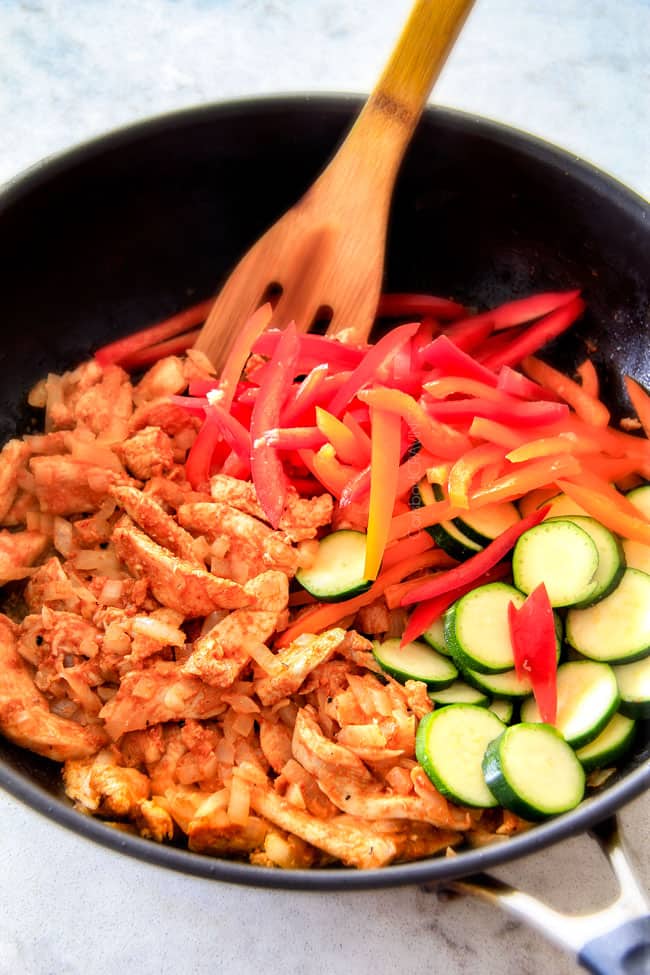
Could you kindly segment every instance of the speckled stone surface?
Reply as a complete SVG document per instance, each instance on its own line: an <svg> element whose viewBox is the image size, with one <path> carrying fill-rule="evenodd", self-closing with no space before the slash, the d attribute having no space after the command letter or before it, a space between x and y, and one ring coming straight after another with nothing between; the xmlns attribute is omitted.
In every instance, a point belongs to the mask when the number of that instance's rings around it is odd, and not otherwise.
<svg viewBox="0 0 650 975"><path fill-rule="evenodd" d="M466 899L445 900L416 888L360 894L297 894L244 889L177 875L119 856L59 828L0 792L0 975L158 975L271 972L286 975L388 975L400 970L501 975L573 975L579 966L536 932L481 903ZM0 183L43 157L118 125L180 107L251 94L303 90L369 90L411 3L407 0L141 0L0 0ZM437 102L495 118L540 135L592 161L646 196L650 194L650 5L647 0L549 0L516 4L510 0L480 0L435 91ZM595 844L583 836L499 870L499 875L571 912L605 904L616 888ZM646 794L623 811L622 818L633 861L646 888L650 887L650 799Z"/></svg>

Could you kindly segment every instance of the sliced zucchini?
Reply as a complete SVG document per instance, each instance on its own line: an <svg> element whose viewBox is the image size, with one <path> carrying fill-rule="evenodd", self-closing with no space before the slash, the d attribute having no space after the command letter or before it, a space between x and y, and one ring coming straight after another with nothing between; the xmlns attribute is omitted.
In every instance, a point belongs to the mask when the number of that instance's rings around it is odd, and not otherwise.
<svg viewBox="0 0 650 975"><path fill-rule="evenodd" d="M594 604L614 590L618 584L625 569L625 559L622 546L617 537L604 526L594 519L587 516L564 516L563 520L572 522L588 534L596 547L598 554L598 562L595 574L595 588L590 594L587 600L576 604L581 607Z"/></svg>
<svg viewBox="0 0 650 975"><path fill-rule="evenodd" d="M637 540L627 539L623 539L622 545L624 556L627 567L636 569L644 572L650 575L650 545L645 544Z"/></svg>
<svg viewBox="0 0 650 975"><path fill-rule="evenodd" d="M506 729L499 738L488 745L483 762L483 771L487 785L502 806L528 820L537 820L568 811L576 807L584 797L585 773L573 750L556 729L546 724L532 724L523 722Z"/></svg>
<svg viewBox="0 0 650 975"><path fill-rule="evenodd" d="M296 579L302 587L319 600L334 602L347 599L364 592L371 586L372 580L365 578L366 538L365 533L347 529L334 532L324 537L320 542L314 563L307 569L299 569L296 574Z"/></svg>
<svg viewBox="0 0 650 975"><path fill-rule="evenodd" d="M622 714L632 718L650 718L650 655L635 662L613 667L618 686L621 699L619 709Z"/></svg>
<svg viewBox="0 0 650 975"><path fill-rule="evenodd" d="M469 512L453 519L454 524L459 528L464 535L480 544L481 546L485 546L498 537L505 531L522 519L514 503L509 502L486 505L474 511Z"/></svg>
<svg viewBox="0 0 650 975"><path fill-rule="evenodd" d="M572 747L579 748L595 739L606 726L617 709L620 701L618 687L613 670L608 664L585 660L562 663L557 670L557 713L555 727ZM521 708L521 720L528 723L542 722L535 699L531 697L523 702Z"/></svg>
<svg viewBox="0 0 650 975"><path fill-rule="evenodd" d="M428 696L437 706L444 706L457 703L470 704L481 707L487 707L489 703L489 697L481 691L472 687L463 681L457 680L446 688L439 690L430 690Z"/></svg>
<svg viewBox="0 0 650 975"><path fill-rule="evenodd" d="M513 579L516 587L526 593L530 593L541 583L545 584L551 605L555 607L573 605L584 602L590 598L597 586L598 551L590 535L571 521L559 519L551 521L545 521L524 532L517 541L512 555Z"/></svg>
<svg viewBox="0 0 650 975"><path fill-rule="evenodd" d="M483 673L500 673L513 669L514 663L508 620L508 605L512 602L518 608L523 604L525 597L514 587L502 582L494 582L474 589L455 602L444 615L445 639L454 659L462 670L470 669Z"/></svg>
<svg viewBox="0 0 650 975"><path fill-rule="evenodd" d="M401 646L400 638L390 638L381 642L376 640L373 644L373 653L382 668L400 681L413 680L422 681L432 688L439 689L447 687L453 683L458 676L458 671L451 659L438 653L425 643L413 641Z"/></svg>
<svg viewBox="0 0 650 975"><path fill-rule="evenodd" d="M429 713L420 722L416 737L416 756L419 763L438 790L445 796L455 802L474 807L485 808L497 806L497 800L486 785L482 770L482 760L488 744L502 733L505 727L495 714L486 708L468 704L453 704Z"/></svg>
<svg viewBox="0 0 650 975"><path fill-rule="evenodd" d="M439 547L453 558L459 561L464 561L481 551L483 546L469 537L452 521L448 520L426 528L428 532L434 539ZM436 499L433 488L425 477L412 489L410 500L410 506L415 509L435 503Z"/></svg>
<svg viewBox="0 0 650 975"><path fill-rule="evenodd" d="M469 669L463 671L463 676L468 683L480 690L508 699L523 699L532 694L532 684L528 678L519 679L514 669L501 673L485 674Z"/></svg>
<svg viewBox="0 0 650 975"><path fill-rule="evenodd" d="M635 734L635 721L620 713L616 713L598 736L590 743L577 750L576 754L586 773L596 768L604 768L614 765L627 752L633 741Z"/></svg>
<svg viewBox="0 0 650 975"><path fill-rule="evenodd" d="M650 651L650 575L635 569L626 568L616 589L595 605L584 609L573 608L567 613L565 635L570 645L589 659L614 663L628 663L646 656Z"/></svg>
<svg viewBox="0 0 650 975"><path fill-rule="evenodd" d="M514 711L514 705L512 700L501 698L495 698L489 706L489 709L493 711L505 725L512 723Z"/></svg>
<svg viewBox="0 0 650 975"><path fill-rule="evenodd" d="M444 634L444 625L443 618L439 617L422 635L422 639L430 645L435 650L447 656L451 655L449 648L447 646Z"/></svg>

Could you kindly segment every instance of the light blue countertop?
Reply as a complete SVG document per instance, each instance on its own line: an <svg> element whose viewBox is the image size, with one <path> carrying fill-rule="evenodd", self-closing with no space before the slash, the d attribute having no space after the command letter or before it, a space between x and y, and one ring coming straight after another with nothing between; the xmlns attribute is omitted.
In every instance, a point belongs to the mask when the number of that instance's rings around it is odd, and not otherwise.
<svg viewBox="0 0 650 975"><path fill-rule="evenodd" d="M466 899L445 901L416 888L358 894L298 894L244 889L186 877L125 858L64 831L0 792L0 975L160 975L269 972L273 975L388 975L400 970L501 975L573 975L578 965L533 931L482 904ZM119 125L180 107L252 94L297 91L367 91L372 85L411 4L406 0L85 0L0 0L0 183L39 159ZM572 0L479 0L437 87L436 102L500 120L542 136L597 164L645 196L650 195L650 0ZM615 886L594 844L584 835L498 870L498 874L570 912L605 904ZM632 858L647 889L650 885L650 797L646 794L622 812Z"/></svg>

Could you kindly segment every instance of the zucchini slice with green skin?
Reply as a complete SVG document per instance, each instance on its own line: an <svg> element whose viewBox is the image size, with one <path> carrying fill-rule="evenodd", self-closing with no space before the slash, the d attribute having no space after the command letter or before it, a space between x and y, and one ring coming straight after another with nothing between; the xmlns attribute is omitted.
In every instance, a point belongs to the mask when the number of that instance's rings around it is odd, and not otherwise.
<svg viewBox="0 0 650 975"><path fill-rule="evenodd" d="M631 746L635 736L636 724L634 720L620 713L616 713L598 737L588 744L577 750L576 754L586 773L598 768L605 768L615 765Z"/></svg>
<svg viewBox="0 0 650 975"><path fill-rule="evenodd" d="M546 520L525 532L517 541L512 556L512 563L514 586L529 595L541 582L545 584L550 603L555 607L574 605L589 600L597 588L596 575L598 567L598 550L589 534L572 521L559 519L550 521Z"/></svg>
<svg viewBox="0 0 650 975"><path fill-rule="evenodd" d="M515 504L511 502L505 502L487 505L452 519L452 523L457 527L464 536L484 547L493 541L509 528L521 520L521 516ZM439 501L448 498L440 484L432 484L431 488L434 500Z"/></svg>
<svg viewBox="0 0 650 975"><path fill-rule="evenodd" d="M428 526L426 530L440 548L457 561L464 561L481 551L483 546L469 537L450 520L432 526ZM436 499L432 486L425 477L418 484L413 487L410 498L410 508L415 509L435 503Z"/></svg>
<svg viewBox="0 0 650 975"><path fill-rule="evenodd" d="M480 707L488 707L490 699L488 695L464 682L464 681L457 680L445 689L437 690L430 690L428 694L433 703L440 707L458 703L471 704Z"/></svg>
<svg viewBox="0 0 650 975"><path fill-rule="evenodd" d="M320 601L333 602L349 599L366 591L373 583L365 577L366 537L365 533L345 529L328 534L320 541L315 560L308 569L299 569L295 577L301 586Z"/></svg>
<svg viewBox="0 0 650 975"><path fill-rule="evenodd" d="M621 699L619 710L622 714L632 718L650 718L650 655L641 660L631 663L613 667L618 686Z"/></svg>
<svg viewBox="0 0 650 975"><path fill-rule="evenodd" d="M512 586L502 582L494 582L478 587L456 601L445 614L444 621L445 639L453 657L462 670L468 669L482 673L500 673L510 670L515 666L510 637L508 619L508 606L511 602L518 608L523 604L525 596Z"/></svg>
<svg viewBox="0 0 650 975"><path fill-rule="evenodd" d="M598 562L595 574L595 588L590 594L587 600L574 604L581 608L592 605L604 598L616 588L622 576L626 566L622 545L617 537L604 526L594 519L587 516L564 516L563 520L572 522L588 534L596 547L598 554ZM547 523L551 524L556 519L547 519Z"/></svg>
<svg viewBox="0 0 650 975"><path fill-rule="evenodd" d="M451 656L451 652L447 646L444 634L444 625L443 618L439 617L422 635L422 639L436 651L446 656Z"/></svg>
<svg viewBox="0 0 650 975"><path fill-rule="evenodd" d="M501 805L527 820L539 820L571 810L583 800L585 786L585 772L575 753L556 729L547 724L532 724L523 722L506 729L501 736L488 744L482 765L486 783Z"/></svg>
<svg viewBox="0 0 650 975"><path fill-rule="evenodd" d="M494 698L488 708L493 711L506 726L512 722L514 711L514 705L512 699L500 698Z"/></svg>
<svg viewBox="0 0 650 975"><path fill-rule="evenodd" d="M619 690L613 670L609 665L586 660L566 662L557 668L557 716L554 726L570 745L577 749L591 742L601 733L617 710L620 700ZM542 722L535 699L529 698L521 704L521 721L528 723Z"/></svg>
<svg viewBox="0 0 650 975"><path fill-rule="evenodd" d="M592 660L621 664L629 663L647 656L650 652L650 575L635 569L626 568L616 589L596 604L588 608L576 608L569 610L566 618L565 635L567 642L584 656Z"/></svg>
<svg viewBox="0 0 650 975"><path fill-rule="evenodd" d="M463 670L463 678L472 686L491 695L514 700L527 698L533 691L532 684L527 676L520 680L517 676L516 671L513 669L503 673L489 674L483 674L473 670Z"/></svg>
<svg viewBox="0 0 650 975"><path fill-rule="evenodd" d="M420 722L416 736L416 758L440 793L454 802L473 807L486 808L497 806L498 801L487 786L482 770L482 760L489 743L501 735L505 727L495 714L486 708L468 704L453 704L428 713Z"/></svg>
<svg viewBox="0 0 650 975"><path fill-rule="evenodd" d="M380 666L399 681L418 680L427 684L430 688L441 689L450 686L458 676L458 671L451 659L438 653L425 643L417 641L408 642L402 648L400 638L390 638L381 642L376 640L373 644L373 653Z"/></svg>

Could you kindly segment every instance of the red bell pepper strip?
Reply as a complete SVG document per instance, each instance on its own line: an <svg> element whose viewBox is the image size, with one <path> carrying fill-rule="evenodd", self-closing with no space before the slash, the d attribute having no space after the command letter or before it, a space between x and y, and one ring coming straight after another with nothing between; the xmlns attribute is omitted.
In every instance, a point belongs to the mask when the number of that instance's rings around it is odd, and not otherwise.
<svg viewBox="0 0 650 975"><path fill-rule="evenodd" d="M187 411L191 415L203 418L206 410L209 405L208 400L204 397L199 397L176 395L169 395L168 402L181 407Z"/></svg>
<svg viewBox="0 0 650 975"><path fill-rule="evenodd" d="M360 401L367 404L372 408L394 413L402 417L417 440L434 455L445 458L456 459L471 447L471 443L466 436L447 424L441 423L432 418L414 398L399 390L379 387L359 392L358 397Z"/></svg>
<svg viewBox="0 0 650 975"><path fill-rule="evenodd" d="M293 380L299 348L295 323L291 323L283 332L270 363L271 367L252 410L250 431L252 443L251 460L251 472L259 502L271 526L277 530L285 503L287 484L281 460L276 449L268 444L264 437L266 431L279 425L281 408ZM230 357L226 365L231 371L225 379L226 397L231 387L233 391L236 385L235 372L239 359L238 354Z"/></svg>
<svg viewBox="0 0 650 975"><path fill-rule="evenodd" d="M342 508L352 503L361 502L368 494L370 487L371 466L369 463L366 467L354 474L345 486L340 497L340 507Z"/></svg>
<svg viewBox="0 0 650 975"><path fill-rule="evenodd" d="M542 721L551 724L555 724L557 713L557 668L556 639L553 612L544 583L541 583L526 599L520 608L516 608L512 601L508 606L508 620L516 673L520 680L526 677L530 679Z"/></svg>
<svg viewBox="0 0 650 975"><path fill-rule="evenodd" d="M377 310L377 317L428 316L446 321L451 321L463 317L467 314L467 309L462 305L449 299L428 295L404 293L395 293L393 294L383 294L380 298Z"/></svg>
<svg viewBox="0 0 650 975"><path fill-rule="evenodd" d="M526 400L541 400L558 401L557 395L550 390L546 389L509 366L503 366L499 371L497 379L497 388L515 397Z"/></svg>
<svg viewBox="0 0 650 975"><path fill-rule="evenodd" d="M401 420L399 414L371 408L371 437L372 447L371 456L370 499L366 543L365 578L373 580L377 577L388 539L396 496L399 463L402 449L401 434Z"/></svg>
<svg viewBox="0 0 650 975"><path fill-rule="evenodd" d="M522 534L530 528L542 521L551 507L547 505L524 518L504 532L484 549L461 564L408 594L402 601L401 606L410 605L439 596L461 586L474 582L482 575L498 563L511 549Z"/></svg>
<svg viewBox="0 0 650 975"><path fill-rule="evenodd" d="M391 360L403 345L409 341L419 328L419 323L409 323L393 329L381 338L375 345L371 346L361 363L353 370L347 381L343 384L329 404L328 409L334 416L339 416L357 393L368 383L375 380L378 372L385 363Z"/></svg>
<svg viewBox="0 0 650 975"><path fill-rule="evenodd" d="M544 317L521 333L502 349L494 352L483 360L483 364L486 368L497 371L504 365L515 365L527 356L535 353L544 345L570 327L582 313L585 308L585 303L581 297L577 296L567 303Z"/></svg>
<svg viewBox="0 0 650 975"><path fill-rule="evenodd" d="M503 404L480 398L469 398L464 400L425 403L425 408L428 415L438 420L452 423L471 419L478 416L494 420L500 423L517 427L526 427L554 423L568 416L569 410L565 404L548 402L512 401Z"/></svg>
<svg viewBox="0 0 650 975"><path fill-rule="evenodd" d="M300 372L306 371L302 367L304 360L314 360L318 363L325 364L340 370L347 370L355 368L362 360L369 347L345 344L335 339L311 334L300 334L299 339L299 352L297 364ZM255 354L271 357L275 350L281 334L281 330L268 330L257 339L252 347L251 352Z"/></svg>
<svg viewBox="0 0 650 975"><path fill-rule="evenodd" d="M163 342L188 330L205 321L215 299L211 298L195 305L167 319L104 346L95 353L95 359L100 365L121 364L124 359L142 350Z"/></svg>
<svg viewBox="0 0 650 975"><path fill-rule="evenodd" d="M267 443L279 450L287 451L304 449L317 450L327 442L325 435L316 427L290 427L288 428L272 428L263 435Z"/></svg>
<svg viewBox="0 0 650 975"><path fill-rule="evenodd" d="M497 331L530 322L540 318L567 304L580 295L580 289L561 292L550 292L537 294L521 299L515 299L465 320L469 322L488 322ZM461 321L458 325L464 325L466 321Z"/></svg>
<svg viewBox="0 0 650 975"><path fill-rule="evenodd" d="M195 491L205 488L210 478L213 457L221 439L221 426L215 411L211 407L207 407L203 424L188 454L185 465L185 476Z"/></svg>
<svg viewBox="0 0 650 975"><path fill-rule="evenodd" d="M127 371L134 371L151 365L168 356L179 355L194 345L202 329L196 329L135 352L122 358L118 364Z"/></svg>
<svg viewBox="0 0 650 975"><path fill-rule="evenodd" d="M479 315L465 320L456 322L445 330L446 337L459 349L467 353L471 353L480 348L482 344L493 331L492 322L480 319Z"/></svg>
<svg viewBox="0 0 650 975"><path fill-rule="evenodd" d="M312 420L310 413L319 397L322 385L328 373L328 365L320 364L312 369L305 377L285 403L281 412L282 426L296 425L299 419Z"/></svg>
<svg viewBox="0 0 650 975"><path fill-rule="evenodd" d="M422 360L431 366L439 369L443 376L452 375L477 380L495 388L498 379L491 370L486 368L452 342L445 334L434 339L430 345L421 351Z"/></svg>
<svg viewBox="0 0 650 975"><path fill-rule="evenodd" d="M510 566L506 563L499 563L487 571L479 578L433 598L420 603L410 616L402 637L401 646L419 638L443 613L450 606L468 592L477 587L503 578L510 573Z"/></svg>
<svg viewBox="0 0 650 975"><path fill-rule="evenodd" d="M219 387L222 393L221 405L227 410L230 406L234 397L241 374L250 355L251 348L258 337L268 326L272 317L272 306L268 302L258 308L246 322L236 337L219 377ZM284 393L288 389L293 379L292 374L286 383ZM275 379L275 371L269 382L269 388L273 386ZM292 366L296 363L294 354Z"/></svg>

